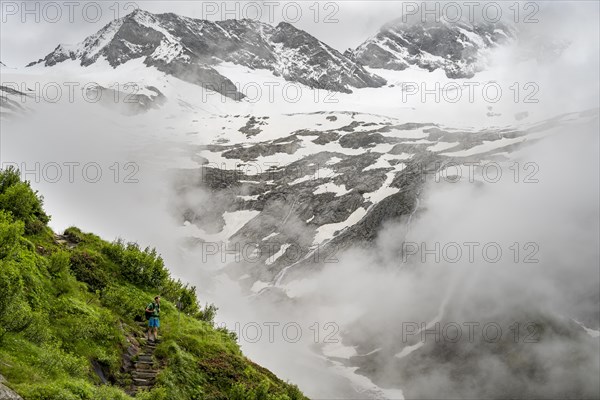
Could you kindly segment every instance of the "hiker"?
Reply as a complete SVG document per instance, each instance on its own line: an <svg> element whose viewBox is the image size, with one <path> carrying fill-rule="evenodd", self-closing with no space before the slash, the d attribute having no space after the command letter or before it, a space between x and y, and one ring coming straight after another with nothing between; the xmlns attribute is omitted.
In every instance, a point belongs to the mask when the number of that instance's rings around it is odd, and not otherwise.
<svg viewBox="0 0 600 400"><path fill-rule="evenodd" d="M148 305L145 311L148 319L148 341L158 341L158 329L160 326L160 322L159 318L160 314L160 296L156 296L153 302ZM154 334L154 339L151 339L152 333Z"/></svg>

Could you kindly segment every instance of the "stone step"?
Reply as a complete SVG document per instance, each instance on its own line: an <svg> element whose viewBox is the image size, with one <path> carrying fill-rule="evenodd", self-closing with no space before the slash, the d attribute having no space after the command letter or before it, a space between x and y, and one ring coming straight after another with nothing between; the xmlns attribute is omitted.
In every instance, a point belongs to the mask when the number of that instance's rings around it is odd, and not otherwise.
<svg viewBox="0 0 600 400"><path fill-rule="evenodd" d="M150 370L159 370L155 368L154 369L154 364L146 363L142 363L134 366L134 371L147 372Z"/></svg>
<svg viewBox="0 0 600 400"><path fill-rule="evenodd" d="M158 370L136 370L131 373L131 376L137 378L145 378L152 379L156 378L156 377L160 371Z"/></svg>
<svg viewBox="0 0 600 400"><path fill-rule="evenodd" d="M144 371L133 371L132 373L132 377L134 378L147 379L153 379L157 377L158 372L153 370L148 370Z"/></svg>
<svg viewBox="0 0 600 400"><path fill-rule="evenodd" d="M153 362L152 355L147 354L143 354L139 356L138 357L138 361L147 362Z"/></svg>
<svg viewBox="0 0 600 400"><path fill-rule="evenodd" d="M130 372L133 374L151 374L154 376L156 376L160 370L158 369L147 369L141 368L143 369L136 369Z"/></svg>
<svg viewBox="0 0 600 400"><path fill-rule="evenodd" d="M153 370L153 365L146 364L144 365L138 365L135 370L142 371L146 371Z"/></svg>
<svg viewBox="0 0 600 400"><path fill-rule="evenodd" d="M133 382L134 386L152 386L153 384L153 380L141 378L133 378Z"/></svg>
<svg viewBox="0 0 600 400"><path fill-rule="evenodd" d="M154 362L153 364L153 362L139 361L135 363L135 369L145 369L143 370L153 369Z"/></svg>

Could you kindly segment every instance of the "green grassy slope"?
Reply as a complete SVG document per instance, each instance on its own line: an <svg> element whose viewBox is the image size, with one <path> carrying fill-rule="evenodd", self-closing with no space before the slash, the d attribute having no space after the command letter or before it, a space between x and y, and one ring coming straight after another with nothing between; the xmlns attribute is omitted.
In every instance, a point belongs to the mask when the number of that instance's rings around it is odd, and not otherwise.
<svg viewBox="0 0 600 400"><path fill-rule="evenodd" d="M124 368L124 355L136 345L143 345L144 308L157 293L162 296L160 342L154 354L161 371L153 388L138 394L137 399L257 399L306 399L297 387L282 381L269 371L245 358L236 342L235 334L213 326L215 309L212 305L200 308L195 289L171 278L160 257L153 249L141 249L135 244L120 242L109 243L92 234L85 234L73 227L58 237L47 225L49 218L42 209L42 199L32 190L27 182L20 182L18 170L0 171L0 373L8 381L4 383L28 400L113 399L130 399L125 390L131 385L131 375ZM174 306L179 300L181 311Z"/></svg>

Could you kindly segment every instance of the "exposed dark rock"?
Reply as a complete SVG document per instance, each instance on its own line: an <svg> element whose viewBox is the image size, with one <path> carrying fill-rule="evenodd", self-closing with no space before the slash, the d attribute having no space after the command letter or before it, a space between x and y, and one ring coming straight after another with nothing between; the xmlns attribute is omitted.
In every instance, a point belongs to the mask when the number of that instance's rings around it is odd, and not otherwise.
<svg viewBox="0 0 600 400"><path fill-rule="evenodd" d="M367 148L372 147L377 144L384 143L392 143L398 140L394 138L389 138L385 137L379 133L363 132L356 132L354 133L350 133L343 136L339 139L339 142L342 147L355 149L362 148Z"/></svg>
<svg viewBox="0 0 600 400"><path fill-rule="evenodd" d="M268 145L262 144L258 144L245 148L238 148L227 151L223 153L224 157L232 159L239 159L243 161L249 161L254 160L258 157L262 157L272 155L278 153L294 154L300 147L298 140L294 140L290 142L282 144L274 144Z"/></svg>
<svg viewBox="0 0 600 400"><path fill-rule="evenodd" d="M412 65L431 71L439 68L443 69L449 78L470 78L485 67L485 52L489 49L505 43L514 38L515 34L513 29L502 23L481 22L471 23L463 21L452 23L442 20L437 21L432 20L412 22L394 21L384 26L379 33L359 46L356 50L346 52L346 55L369 67L396 70L403 70Z"/></svg>
<svg viewBox="0 0 600 400"><path fill-rule="evenodd" d="M256 135L263 131L260 129L260 125L264 125L265 123L261 121L259 121L253 116L247 121L246 125L239 129L240 132L246 134L247 137L251 137Z"/></svg>

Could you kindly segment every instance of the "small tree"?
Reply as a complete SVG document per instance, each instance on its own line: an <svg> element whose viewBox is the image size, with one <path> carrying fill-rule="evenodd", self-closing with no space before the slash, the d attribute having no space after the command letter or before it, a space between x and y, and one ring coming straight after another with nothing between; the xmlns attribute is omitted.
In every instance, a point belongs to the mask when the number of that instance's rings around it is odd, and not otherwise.
<svg viewBox="0 0 600 400"><path fill-rule="evenodd" d="M0 210L4 210L11 213L14 218L24 222L27 233L36 233L48 223L51 218L43 211L43 197L32 189L29 182L20 180L19 170L10 167L0 172Z"/></svg>

